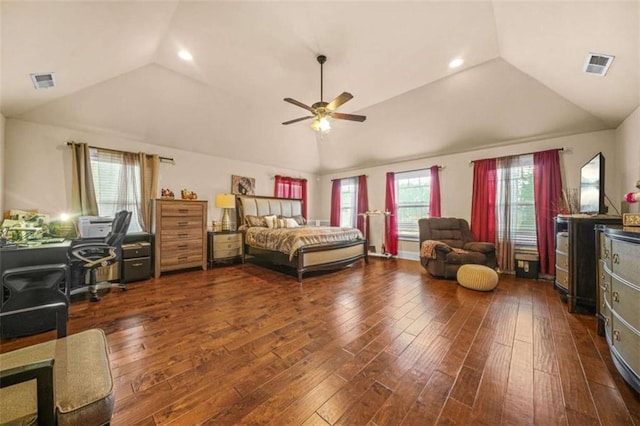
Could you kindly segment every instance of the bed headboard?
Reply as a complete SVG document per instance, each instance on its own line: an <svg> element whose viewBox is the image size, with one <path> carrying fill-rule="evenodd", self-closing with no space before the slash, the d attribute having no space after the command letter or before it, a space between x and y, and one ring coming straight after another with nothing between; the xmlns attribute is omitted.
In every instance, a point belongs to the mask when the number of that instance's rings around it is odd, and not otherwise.
<svg viewBox="0 0 640 426"><path fill-rule="evenodd" d="M257 216L274 215L288 217L302 215L302 199L293 199L272 197L258 196L236 195L236 202L237 224L240 225L244 223L244 216L249 215Z"/></svg>

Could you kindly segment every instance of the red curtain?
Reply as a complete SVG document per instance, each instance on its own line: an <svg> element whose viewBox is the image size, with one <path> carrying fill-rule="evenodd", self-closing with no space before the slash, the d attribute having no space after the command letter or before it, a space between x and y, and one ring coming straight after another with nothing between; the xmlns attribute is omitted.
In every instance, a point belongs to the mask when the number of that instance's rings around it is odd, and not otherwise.
<svg viewBox="0 0 640 426"><path fill-rule="evenodd" d="M435 165L430 168L431 175L430 192L430 200L429 217L441 217L441 197L440 193L439 170L439 166Z"/></svg>
<svg viewBox="0 0 640 426"><path fill-rule="evenodd" d="M340 226L340 216L341 208L340 204L341 196L341 183L340 179L334 180L332 185L331 202L330 225L333 226Z"/></svg>
<svg viewBox="0 0 640 426"><path fill-rule="evenodd" d="M357 203L356 212L357 216L356 223L356 227L364 233L364 222L367 217L359 215L366 212L369 210L368 202L368 198L367 179L366 175L358 175L357 198ZM364 238L369 238L366 234Z"/></svg>
<svg viewBox="0 0 640 426"><path fill-rule="evenodd" d="M398 255L398 241L397 218L397 208L395 198L395 174L389 171L386 175L386 187L385 210L391 213L389 217L385 231L386 252L394 256Z"/></svg>
<svg viewBox="0 0 640 426"><path fill-rule="evenodd" d="M537 242L541 274L553 275L555 262L554 233L554 218L559 213L562 187L559 156L558 149L534 153L534 194L536 217Z"/></svg>
<svg viewBox="0 0 640 426"><path fill-rule="evenodd" d="M302 199L302 214L305 219L307 218L307 180L276 175L275 178L275 183L274 194L276 197L297 199Z"/></svg>
<svg viewBox="0 0 640 426"><path fill-rule="evenodd" d="M497 176L495 159L486 159L474 161L474 171L472 201L471 222L471 231L476 241L489 242L496 243L496 220L495 205Z"/></svg>

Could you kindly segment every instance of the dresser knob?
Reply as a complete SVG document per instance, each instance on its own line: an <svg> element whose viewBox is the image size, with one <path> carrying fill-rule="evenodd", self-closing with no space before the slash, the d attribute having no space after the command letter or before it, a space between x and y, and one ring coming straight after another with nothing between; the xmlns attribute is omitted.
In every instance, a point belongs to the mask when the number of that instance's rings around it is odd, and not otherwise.
<svg viewBox="0 0 640 426"><path fill-rule="evenodd" d="M618 254L616 253L614 253L613 256L613 263L616 264L620 264L620 258Z"/></svg>
<svg viewBox="0 0 640 426"><path fill-rule="evenodd" d="M610 321L610 318L609 317L605 317L605 325L609 325Z"/></svg>
<svg viewBox="0 0 640 426"><path fill-rule="evenodd" d="M604 259L608 259L609 257L609 251L608 249L604 249Z"/></svg>
<svg viewBox="0 0 640 426"><path fill-rule="evenodd" d="M619 341L621 340L620 336L620 332L617 330L613 330L613 336L615 340Z"/></svg>
<svg viewBox="0 0 640 426"><path fill-rule="evenodd" d="M612 295L612 297L615 302L619 302L620 301L619 298L619 293L617 292L613 292Z"/></svg>

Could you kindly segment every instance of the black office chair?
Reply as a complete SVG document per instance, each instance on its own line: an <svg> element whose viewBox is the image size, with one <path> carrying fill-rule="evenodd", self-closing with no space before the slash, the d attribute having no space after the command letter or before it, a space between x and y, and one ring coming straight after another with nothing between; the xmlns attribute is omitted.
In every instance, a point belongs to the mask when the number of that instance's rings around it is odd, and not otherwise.
<svg viewBox="0 0 640 426"><path fill-rule="evenodd" d="M100 300L96 290L104 288L116 287L126 290L126 284L105 282L97 283L97 269L114 264L122 259L122 245L131 220L131 212L123 210L115 214L111 231L104 239L77 239L72 241L68 251L68 257L71 269L71 295L86 291L90 292L92 301ZM89 284L85 285L85 276L88 271L90 275Z"/></svg>
<svg viewBox="0 0 640 426"><path fill-rule="evenodd" d="M0 309L0 333L3 337L10 338L34 334L58 328L59 332L63 328L66 335L66 324L68 316L69 294L69 267L65 264L41 265L11 268L2 273L2 289Z"/></svg>

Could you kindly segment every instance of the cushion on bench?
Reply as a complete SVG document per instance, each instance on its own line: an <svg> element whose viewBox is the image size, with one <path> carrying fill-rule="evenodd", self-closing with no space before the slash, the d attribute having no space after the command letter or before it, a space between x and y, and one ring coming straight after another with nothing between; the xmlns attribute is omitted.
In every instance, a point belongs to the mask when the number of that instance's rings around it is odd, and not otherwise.
<svg viewBox="0 0 640 426"><path fill-rule="evenodd" d="M99 329L92 329L62 338L27 347L0 355L0 366L3 370L47 359L54 359L54 378L56 414L58 425L69 425L74 424L97 425L109 423L111 419L114 405L113 384L109 363L105 333ZM35 423L37 409L35 380L0 389L0 424L31 424Z"/></svg>

